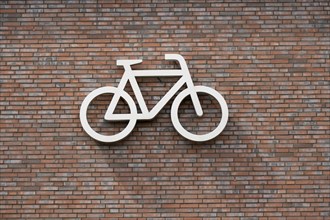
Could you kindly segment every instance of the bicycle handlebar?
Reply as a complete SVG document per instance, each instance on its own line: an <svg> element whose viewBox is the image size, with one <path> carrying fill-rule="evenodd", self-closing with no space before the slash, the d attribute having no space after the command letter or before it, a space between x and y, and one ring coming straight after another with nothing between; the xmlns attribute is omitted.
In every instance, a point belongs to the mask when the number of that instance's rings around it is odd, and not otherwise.
<svg viewBox="0 0 330 220"><path fill-rule="evenodd" d="M186 62L184 58L182 58L184 57L178 54L165 54L165 59L168 60L175 60L179 62L181 69L183 69L188 70Z"/></svg>

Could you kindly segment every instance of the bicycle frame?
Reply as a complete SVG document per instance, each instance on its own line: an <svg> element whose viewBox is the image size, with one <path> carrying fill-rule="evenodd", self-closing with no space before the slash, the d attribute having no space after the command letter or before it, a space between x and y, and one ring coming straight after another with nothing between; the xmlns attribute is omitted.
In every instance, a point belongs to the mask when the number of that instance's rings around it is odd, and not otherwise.
<svg viewBox="0 0 330 220"><path fill-rule="evenodd" d="M167 54L165 59L171 59L179 61L181 69L167 70L132 70L131 65L136 64L142 62L142 60L121 60L116 64L124 66L125 71L121 80L117 88L118 92L114 94L113 99L112 99L104 117L106 121L107 120L111 121L126 120L130 120L133 116L138 120L149 120L154 118L168 102L180 89L184 84L186 84L192 99L193 104L196 112L198 116L201 116L203 113L197 94L194 88L194 85L184 58L182 56L175 54ZM182 76L153 108L149 111L146 104L138 84L135 77L171 77L173 76ZM124 89L128 81L130 82L132 88L138 104L140 108L142 113L137 113L136 115L128 114L113 114L122 92L124 92Z"/></svg>
<svg viewBox="0 0 330 220"><path fill-rule="evenodd" d="M171 107L171 120L173 125L177 132L187 139L193 141L201 142L210 140L218 136L224 129L228 120L228 107L226 102L222 95L217 91L209 87L203 86L194 86L193 82L186 63L183 57L178 54L167 54L164 59L176 60L179 62L181 69L161 70L132 70L131 65L143 62L140 60L117 60L117 65L122 65L125 70L121 80L120 81L118 87L106 86L98 88L89 93L82 102L79 114L81 124L86 133L96 140L107 143L116 142L126 137L135 127L137 120L149 120L155 117L173 96L177 95L174 100ZM221 109L220 121L216 127L207 133L199 134L193 133L183 127L179 119L179 112L180 106L184 99L190 96L197 115L202 117L203 113L197 93L202 93L212 97L219 105ZM88 108L95 98L104 94L113 94L113 96L105 115L103 119L110 121L127 121L126 126L120 131L110 135L106 135L96 131L91 126L88 119ZM171 77L174 76L179 77L179 80L173 85L153 108L149 111L136 79L136 77ZM120 98L124 99L128 106L130 113L123 114L114 112ZM124 89L128 82L130 83L136 98L136 102ZM180 88L185 85L188 87L180 92ZM137 111L137 104L139 105L141 112Z"/></svg>

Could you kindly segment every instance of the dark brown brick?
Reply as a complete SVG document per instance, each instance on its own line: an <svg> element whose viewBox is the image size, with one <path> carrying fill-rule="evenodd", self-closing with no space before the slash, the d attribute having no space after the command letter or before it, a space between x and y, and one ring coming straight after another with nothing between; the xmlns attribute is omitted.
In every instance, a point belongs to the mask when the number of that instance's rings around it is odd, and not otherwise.
<svg viewBox="0 0 330 220"><path fill-rule="evenodd" d="M111 2L102 0L42 1L19 1L7 0L0 3L0 219L206 219L330 219L329 161L330 131L329 113L330 21L328 1L269 1L255 2L169 1ZM230 118L225 130L216 139L203 143L193 143L178 135L172 125L170 117L170 104L152 121L138 122L132 133L122 141L111 144L101 144L91 139L82 129L79 120L79 108L84 97L92 90L102 86L117 86L124 69L115 65L118 59L144 59L143 63L133 68L146 69L177 68L175 64L164 60L165 53L179 53L185 57L195 83L212 87L221 92L229 106ZM154 80L146 79L140 83L148 103L154 104L174 81L159 78ZM205 129L210 127L209 121L198 127Z"/></svg>

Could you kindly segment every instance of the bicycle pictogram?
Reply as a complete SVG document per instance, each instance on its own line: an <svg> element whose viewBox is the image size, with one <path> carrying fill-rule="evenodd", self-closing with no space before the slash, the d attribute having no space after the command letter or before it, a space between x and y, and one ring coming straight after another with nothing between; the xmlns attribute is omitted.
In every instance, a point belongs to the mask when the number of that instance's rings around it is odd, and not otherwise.
<svg viewBox="0 0 330 220"><path fill-rule="evenodd" d="M142 62L142 60L117 60L117 65L123 66L125 71L119 83L118 87L105 86L94 90L87 95L83 101L80 110L80 120L83 128L90 136L96 140L109 143L118 141L126 137L134 128L137 120L152 120L185 84L187 88L180 92L175 98L171 107L171 117L172 123L177 132L189 140L199 142L211 140L220 134L226 126L228 119L228 109L226 101L220 93L212 88L204 86L195 86L193 82L185 60L180 54L165 54L165 60L175 60L179 62L181 69L159 70L132 70L131 66ZM221 108L221 116L219 124L211 132L204 134L195 134L185 129L179 121L178 112L181 103L187 96L191 97L192 103L195 111L198 116L203 116L203 111L198 94L203 93L212 96L217 102ZM90 125L87 118L87 110L93 99L104 94L114 94L111 101L104 116L104 120L109 121L128 121L126 127L121 131L113 135L106 135L96 132ZM170 77L172 76L180 77L178 81L167 92L151 110L149 110L137 82L136 77ZM128 106L130 113L114 113L120 98L124 99ZM133 99L124 89L129 81L141 112L137 112L137 108Z"/></svg>

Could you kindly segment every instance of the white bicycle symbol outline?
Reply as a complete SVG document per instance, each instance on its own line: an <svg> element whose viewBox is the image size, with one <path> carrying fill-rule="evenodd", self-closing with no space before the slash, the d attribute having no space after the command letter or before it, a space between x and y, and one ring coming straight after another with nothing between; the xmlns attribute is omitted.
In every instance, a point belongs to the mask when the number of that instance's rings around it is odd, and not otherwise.
<svg viewBox="0 0 330 220"><path fill-rule="evenodd" d="M80 110L80 120L83 128L87 134L96 140L108 143L119 141L129 135L134 128L137 120L151 120L157 115L168 102L180 89L185 83L187 88L180 92L174 100L171 109L171 117L172 123L177 132L184 137L192 141L200 142L210 140L218 136L223 130L227 124L229 113L227 103L221 94L212 88L204 86L194 86L188 67L184 58L178 54L165 54L165 60L175 60L179 62L181 69L159 70L132 70L131 65L139 64L143 60L117 60L117 65L123 66L125 71L119 83L118 87L105 86L94 90L87 95L83 101ZM178 117L178 110L180 105L184 98L190 95L195 111L198 116L203 116L203 111L197 93L204 93L209 95L216 99L221 108L222 116L220 122L215 129L208 133L199 135L187 131L181 124ZM108 121L129 121L126 127L118 133L113 135L105 135L97 133L90 125L87 118L87 110L93 99L101 95L110 93L114 95L105 114L104 119ZM167 92L153 108L149 111L135 77L169 77L171 76L182 77ZM123 98L129 107L130 114L119 114L114 112L120 98ZM142 113L137 113L137 108L133 99L124 89L129 80L138 104Z"/></svg>

